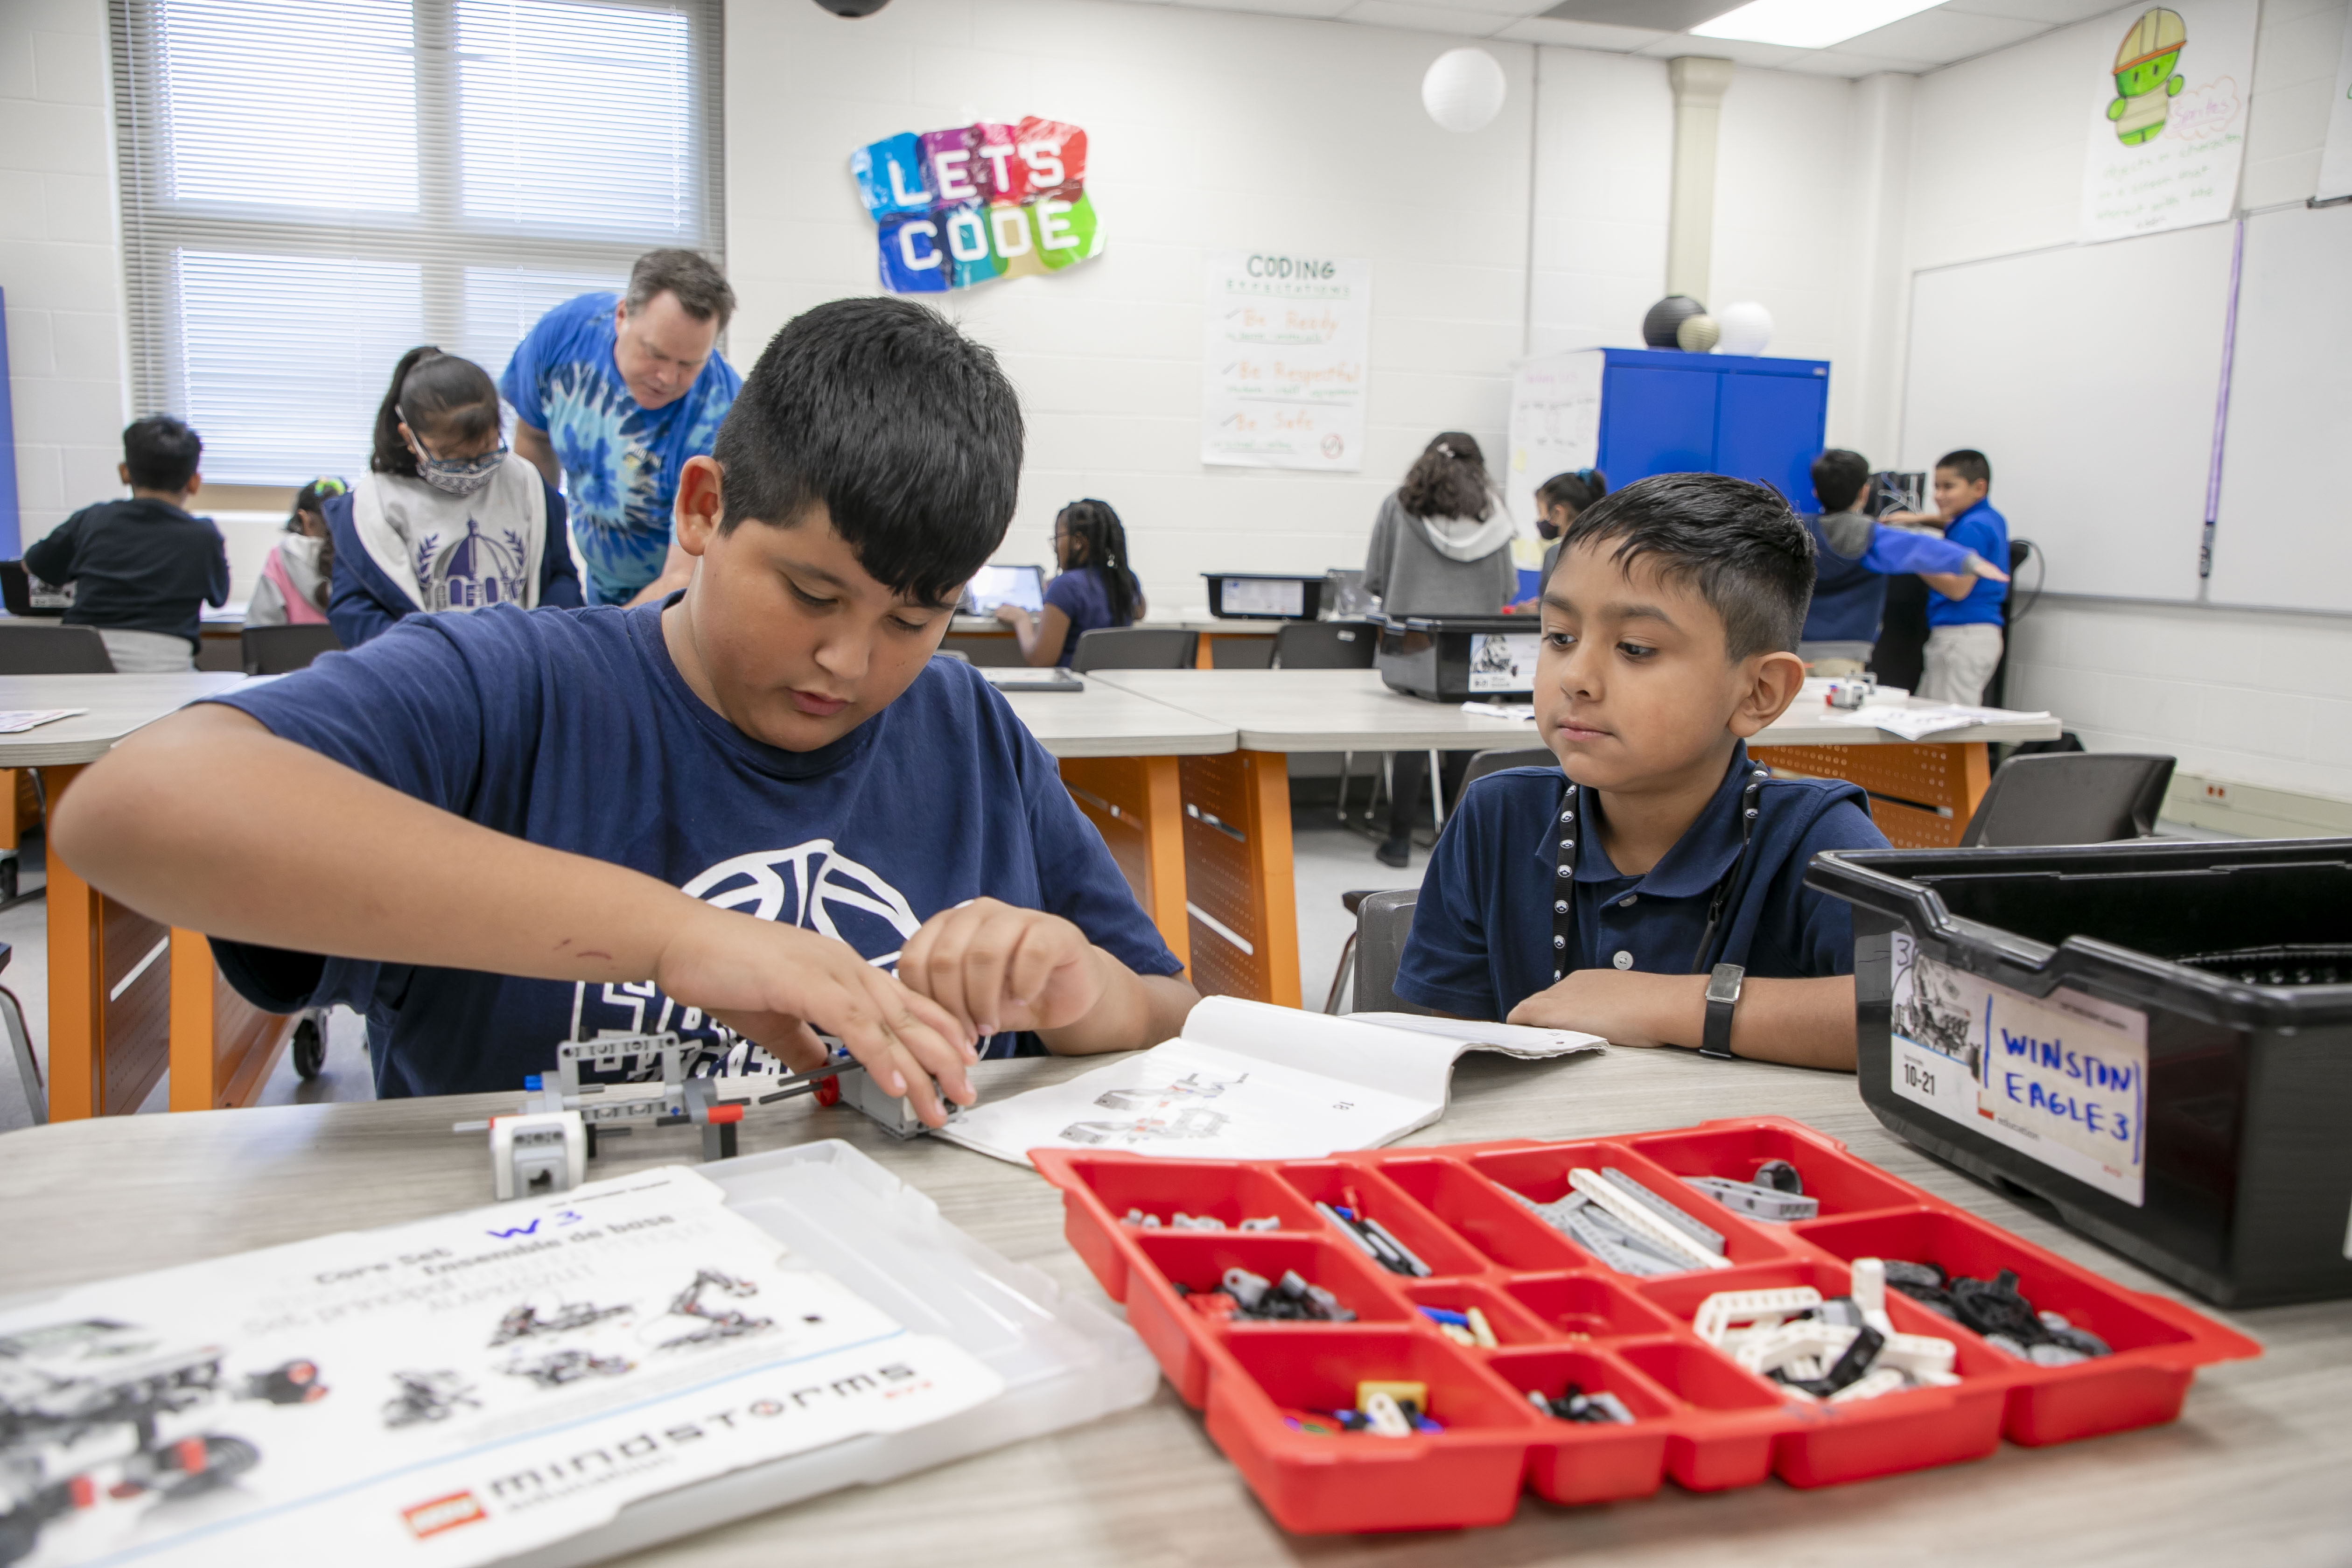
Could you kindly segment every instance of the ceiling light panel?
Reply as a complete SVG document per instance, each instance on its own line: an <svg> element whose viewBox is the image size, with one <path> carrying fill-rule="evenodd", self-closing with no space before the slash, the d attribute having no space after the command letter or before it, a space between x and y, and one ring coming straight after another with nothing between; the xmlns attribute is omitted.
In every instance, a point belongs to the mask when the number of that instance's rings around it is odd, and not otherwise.
<svg viewBox="0 0 2352 1568"><path fill-rule="evenodd" d="M1826 47L1933 7L1940 0L1754 0L1690 29L1692 36L1748 41L1805 48Z"/></svg>

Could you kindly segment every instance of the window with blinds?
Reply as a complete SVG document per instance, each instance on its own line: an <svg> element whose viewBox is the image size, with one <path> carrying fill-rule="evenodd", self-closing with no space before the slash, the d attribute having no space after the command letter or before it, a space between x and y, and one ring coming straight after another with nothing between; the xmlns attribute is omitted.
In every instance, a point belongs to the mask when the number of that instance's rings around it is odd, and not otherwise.
<svg viewBox="0 0 2352 1568"><path fill-rule="evenodd" d="M660 246L722 254L721 0L111 0L111 21L133 390L137 410L177 413L204 436L207 478L228 483L286 484L364 469L373 417L398 355L421 342L477 360L496 379L520 337L547 308L583 291L620 289L636 255Z"/></svg>

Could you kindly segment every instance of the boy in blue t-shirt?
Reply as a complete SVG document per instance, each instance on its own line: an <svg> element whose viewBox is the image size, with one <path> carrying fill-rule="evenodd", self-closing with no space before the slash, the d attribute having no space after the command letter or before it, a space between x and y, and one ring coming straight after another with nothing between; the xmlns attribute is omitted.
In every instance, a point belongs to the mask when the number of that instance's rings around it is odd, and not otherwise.
<svg viewBox="0 0 2352 1568"><path fill-rule="evenodd" d="M552 1064L558 1041L663 1028L725 1048L740 1035L798 1068L820 1062L827 1031L936 1126L940 1097L971 1103L967 1062L1019 1050L1024 1031L1065 1054L1139 1047L1175 1035L1196 995L1033 736L969 666L934 657L965 581L1001 542L1013 508L1023 443L1017 398L991 354L935 315L904 300L856 299L824 304L787 324L763 353L716 442L680 475L677 536L696 567L682 594L640 606L409 617L365 647L151 725L79 778L54 820L57 848L91 881L143 910L207 932L237 989L274 1011L340 1002L366 1011L381 1095L508 1089Z"/></svg>
<svg viewBox="0 0 2352 1568"><path fill-rule="evenodd" d="M1743 742L1783 712L1803 686L1804 668L1794 651L1814 576L1812 543L1801 522L1769 488L1712 474L1671 474L1641 480L1608 496L1570 522L1540 601L1542 643L1534 687L1538 729L1561 766L1506 769L1468 788L1431 857L1393 989L1411 1003L1456 1015L1591 1031L1621 1045L1695 1047L1706 1053L1853 1070L1856 1025L1850 908L1803 885L1806 865L1819 849L1885 847L1853 784L1771 778L1748 758Z"/></svg>
<svg viewBox="0 0 2352 1568"><path fill-rule="evenodd" d="M2003 607L2008 584L1965 574L1944 574L1919 573L1933 591L1927 604L1929 632L1918 696L1938 701L1977 706L2000 661L2003 647ZM1939 523L1947 542L1962 546L2003 568L2011 559L2007 520L1988 503L1990 467L1985 455L1974 449L1958 449L1939 458L1932 479L1936 514L1900 514L1889 521Z"/></svg>

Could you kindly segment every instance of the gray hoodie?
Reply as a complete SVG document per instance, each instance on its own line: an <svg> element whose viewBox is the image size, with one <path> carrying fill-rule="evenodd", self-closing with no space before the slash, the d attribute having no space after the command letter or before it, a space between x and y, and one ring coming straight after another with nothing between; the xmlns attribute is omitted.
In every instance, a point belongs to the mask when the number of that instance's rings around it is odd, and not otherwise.
<svg viewBox="0 0 2352 1568"><path fill-rule="evenodd" d="M1500 507L1486 525L1465 519L1423 520L1406 511L1393 491L1381 504L1370 541L1362 584L1365 591L1381 596L1384 612L1391 617L1494 615L1515 597L1517 579L1510 547L1512 529ZM1465 561L1457 552L1479 548L1492 535L1493 548Z"/></svg>

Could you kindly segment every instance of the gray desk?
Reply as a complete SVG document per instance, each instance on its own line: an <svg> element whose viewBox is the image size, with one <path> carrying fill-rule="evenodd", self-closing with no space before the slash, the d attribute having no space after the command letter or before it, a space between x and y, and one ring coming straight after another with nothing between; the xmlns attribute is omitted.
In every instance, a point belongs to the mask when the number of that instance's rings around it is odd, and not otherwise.
<svg viewBox="0 0 2352 1568"><path fill-rule="evenodd" d="M1923 1563L1979 1568L2086 1568L2090 1564L2341 1565L2352 1553L2352 1302L2215 1314L2266 1343L2266 1357L2204 1371L2176 1425L2038 1450L2005 1447L1983 1462L1809 1492L1778 1484L1704 1496L1667 1489L1647 1500L1572 1510L1525 1497L1512 1523L1486 1531L1382 1537L1289 1538L1275 1527L1169 1389L1139 1409L869 1490L849 1490L672 1544L634 1560L701 1568L773 1568L773 1564L1048 1568L1112 1563L1155 1568L1256 1568L1260 1565L1633 1564L1642 1568L1874 1568ZM76 1123L0 1135L0 1192L9 1204L0 1292L53 1287L362 1226L399 1222L488 1201L486 1141L449 1133L450 1121L509 1108L513 1099L481 1098L282 1108ZM1783 1112L1844 1140L1862 1156L2132 1288L2171 1292L2161 1283L1917 1154L1878 1129L1847 1078L1752 1063L1706 1064L1687 1052L1614 1050L1591 1058L1533 1065L1474 1055L1457 1068L1449 1115L1407 1142L1438 1143L1511 1136L1565 1138L1684 1125L1716 1117ZM1034 1174L945 1144L892 1142L851 1110L811 1109L803 1100L744 1126L746 1152L820 1137L845 1137L932 1197L952 1222L1097 1303L1104 1300L1062 1237L1059 1196ZM978 1084L991 1097L1071 1075L1084 1061L984 1063ZM597 1169L610 1175L692 1150L688 1136L633 1138Z"/></svg>
<svg viewBox="0 0 2352 1568"><path fill-rule="evenodd" d="M52 853L47 857L46 894L49 979L49 1115L61 1119L134 1111L169 1068L174 1110L246 1103L259 1091L284 1040L286 1022L251 1009L221 981L201 935L167 928L96 892ZM193 671L185 673L0 677L0 710L87 708L88 713L0 738L0 769L38 768L53 804L79 772L133 731L200 698L236 687L247 679L238 672ZM168 944L168 956L150 963L158 947ZM4 781L13 799L14 774Z"/></svg>
<svg viewBox="0 0 2352 1568"><path fill-rule="evenodd" d="M1083 691L1036 692L1005 691L1002 693L1020 719L1046 750L1057 758L1086 758L1203 755L1231 752L1237 737L1232 721L1191 711L1127 689L1097 676L1087 676Z"/></svg>

